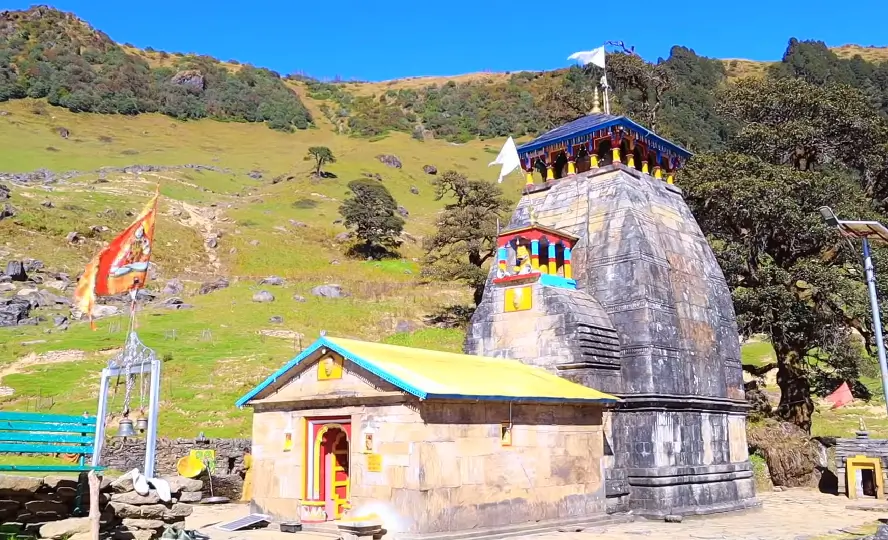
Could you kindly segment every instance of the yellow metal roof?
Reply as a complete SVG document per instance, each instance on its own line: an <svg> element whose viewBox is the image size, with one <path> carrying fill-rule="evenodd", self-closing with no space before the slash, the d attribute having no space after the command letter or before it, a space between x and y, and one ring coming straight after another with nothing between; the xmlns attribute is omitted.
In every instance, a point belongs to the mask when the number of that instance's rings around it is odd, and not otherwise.
<svg viewBox="0 0 888 540"><path fill-rule="evenodd" d="M405 391L423 399L474 399L516 401L594 402L611 403L618 401L617 397L571 382L541 369L524 364L517 360L452 353L339 338L323 337L238 401L237 405L242 406L255 398L265 389L301 362L314 356L315 352L325 347L339 354Z"/></svg>

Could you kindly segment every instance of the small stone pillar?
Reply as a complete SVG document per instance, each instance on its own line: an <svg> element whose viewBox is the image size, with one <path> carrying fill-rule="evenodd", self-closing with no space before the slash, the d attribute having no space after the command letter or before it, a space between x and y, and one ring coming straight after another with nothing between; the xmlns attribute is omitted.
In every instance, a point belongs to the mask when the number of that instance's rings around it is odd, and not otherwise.
<svg viewBox="0 0 888 540"><path fill-rule="evenodd" d="M557 262L556 257L555 244L550 241L548 245L548 273L551 275L556 275L557 271Z"/></svg>

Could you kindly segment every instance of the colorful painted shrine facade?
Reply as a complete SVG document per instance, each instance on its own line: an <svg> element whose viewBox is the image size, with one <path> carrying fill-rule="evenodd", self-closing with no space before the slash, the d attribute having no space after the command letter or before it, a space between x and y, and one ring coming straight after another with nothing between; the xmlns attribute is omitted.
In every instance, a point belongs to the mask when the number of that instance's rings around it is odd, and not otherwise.
<svg viewBox="0 0 888 540"><path fill-rule="evenodd" d="M620 163L671 183L674 179L674 173L692 154L686 150L660 137L625 117L619 117L603 114L591 114L554 129L519 147L518 151L526 178L526 185L535 184L533 173L538 170L546 182L616 163Z"/></svg>
<svg viewBox="0 0 888 540"><path fill-rule="evenodd" d="M497 240L497 274L492 283L499 285L513 285L542 280L547 284L569 288L577 287L572 272L572 254L577 238L569 234L539 225L535 224L529 226L501 232Z"/></svg>
<svg viewBox="0 0 888 540"><path fill-rule="evenodd" d="M351 433L351 417L307 417L301 422L304 433L302 453L305 457L300 519L304 523L323 522L343 517L350 508L350 465L349 460Z"/></svg>

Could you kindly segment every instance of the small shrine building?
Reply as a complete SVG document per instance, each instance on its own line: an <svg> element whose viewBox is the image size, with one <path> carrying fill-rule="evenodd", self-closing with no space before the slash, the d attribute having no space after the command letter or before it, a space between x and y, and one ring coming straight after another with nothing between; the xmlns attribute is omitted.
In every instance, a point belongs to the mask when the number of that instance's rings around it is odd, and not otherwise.
<svg viewBox="0 0 888 540"><path fill-rule="evenodd" d="M253 509L286 520L301 520L306 526L346 518L378 516L392 538L444 538L462 530L481 535L509 526L526 532L605 519L603 414L619 399L515 360L450 353L328 337L324 336L240 399L236 405L253 407Z"/></svg>

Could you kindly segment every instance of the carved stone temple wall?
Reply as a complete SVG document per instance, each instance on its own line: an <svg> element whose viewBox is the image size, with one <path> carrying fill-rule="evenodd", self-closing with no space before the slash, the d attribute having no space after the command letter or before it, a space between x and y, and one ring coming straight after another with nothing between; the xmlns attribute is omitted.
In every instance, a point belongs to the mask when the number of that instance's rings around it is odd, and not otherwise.
<svg viewBox="0 0 888 540"><path fill-rule="evenodd" d="M497 269L492 269L482 302L472 318L465 345L466 353L511 358L542 367L573 381L622 397L619 406L605 418L606 489L609 512L632 510L637 514L651 516L707 514L757 505L745 434L747 404L744 396L738 335L730 292L718 263L677 187L618 163L542 185L528 185L508 226L508 231L535 224L577 237L571 258L575 288L551 286L552 280L513 283L495 278ZM506 304L516 293L511 288L520 288L532 298L519 307Z"/></svg>

